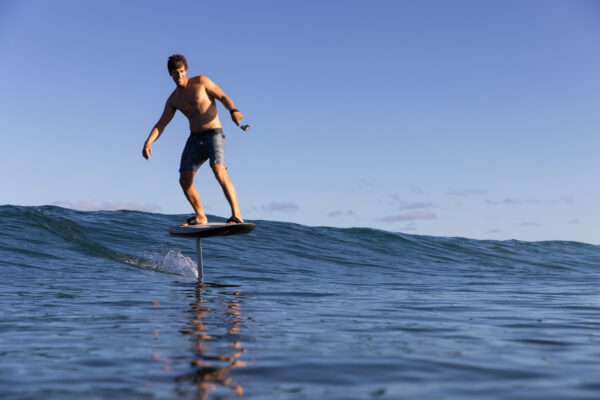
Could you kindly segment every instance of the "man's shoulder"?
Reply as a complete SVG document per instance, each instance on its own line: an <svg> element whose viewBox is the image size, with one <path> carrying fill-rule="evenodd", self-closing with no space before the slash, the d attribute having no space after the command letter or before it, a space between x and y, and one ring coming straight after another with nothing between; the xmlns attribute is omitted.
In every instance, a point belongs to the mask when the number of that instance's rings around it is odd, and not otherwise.
<svg viewBox="0 0 600 400"><path fill-rule="evenodd" d="M198 82L201 84L205 85L214 84L213 82L208 76L204 75L199 75L196 77L193 78L197 78Z"/></svg>
<svg viewBox="0 0 600 400"><path fill-rule="evenodd" d="M208 82L206 81L211 81L204 75L199 75L197 76L196 76L189 78L191 82L196 83L198 83L202 84Z"/></svg>
<svg viewBox="0 0 600 400"><path fill-rule="evenodd" d="M167 99L167 103L169 103L173 101L175 97L177 92L177 88L173 90Z"/></svg>

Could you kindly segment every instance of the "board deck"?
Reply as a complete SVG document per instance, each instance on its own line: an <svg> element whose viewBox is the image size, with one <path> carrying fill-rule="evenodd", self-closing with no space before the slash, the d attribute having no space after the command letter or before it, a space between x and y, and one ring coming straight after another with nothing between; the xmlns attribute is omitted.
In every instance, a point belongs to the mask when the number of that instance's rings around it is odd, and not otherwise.
<svg viewBox="0 0 600 400"><path fill-rule="evenodd" d="M170 235L179 237L198 238L205 238L215 236L226 236L240 234L245 234L250 232L255 228L255 224L249 223L234 224L228 225L225 223L214 223L209 223L200 225L178 226L174 226L170 228L169 233Z"/></svg>

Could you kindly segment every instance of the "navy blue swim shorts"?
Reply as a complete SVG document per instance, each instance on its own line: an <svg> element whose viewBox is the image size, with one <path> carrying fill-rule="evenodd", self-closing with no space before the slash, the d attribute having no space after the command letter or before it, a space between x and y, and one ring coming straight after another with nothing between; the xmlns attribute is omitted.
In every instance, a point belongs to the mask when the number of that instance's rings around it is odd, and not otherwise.
<svg viewBox="0 0 600 400"><path fill-rule="evenodd" d="M190 171L197 171L204 162L208 159L210 160L210 165L219 164L225 166L225 137L221 127L200 132L192 132L187 141L181 157L180 167L179 172Z"/></svg>

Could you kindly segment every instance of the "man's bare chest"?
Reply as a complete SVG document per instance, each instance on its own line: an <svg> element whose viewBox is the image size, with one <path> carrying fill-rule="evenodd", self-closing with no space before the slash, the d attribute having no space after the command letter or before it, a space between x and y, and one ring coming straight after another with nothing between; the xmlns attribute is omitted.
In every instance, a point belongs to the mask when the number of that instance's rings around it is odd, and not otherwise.
<svg viewBox="0 0 600 400"><path fill-rule="evenodd" d="M173 104L177 110L178 109L184 112L189 111L204 111L211 105L212 99L208 95L204 87L200 85L193 86L195 87L178 90L173 97Z"/></svg>

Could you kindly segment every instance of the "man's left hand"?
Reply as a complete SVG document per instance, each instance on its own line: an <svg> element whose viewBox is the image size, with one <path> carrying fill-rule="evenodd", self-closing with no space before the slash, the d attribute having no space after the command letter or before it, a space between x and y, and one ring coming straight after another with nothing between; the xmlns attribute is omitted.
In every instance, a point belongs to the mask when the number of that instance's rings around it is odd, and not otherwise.
<svg viewBox="0 0 600 400"><path fill-rule="evenodd" d="M240 125L243 115L241 112L237 111L234 112L230 114L233 122L238 126Z"/></svg>

